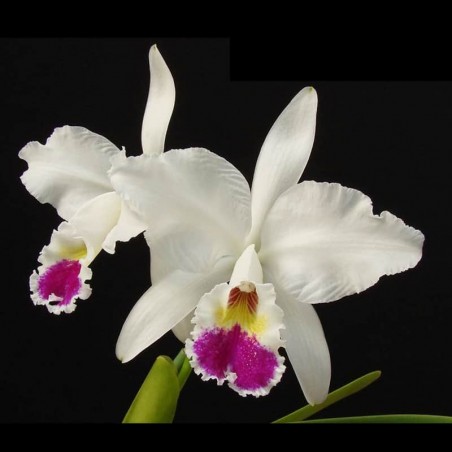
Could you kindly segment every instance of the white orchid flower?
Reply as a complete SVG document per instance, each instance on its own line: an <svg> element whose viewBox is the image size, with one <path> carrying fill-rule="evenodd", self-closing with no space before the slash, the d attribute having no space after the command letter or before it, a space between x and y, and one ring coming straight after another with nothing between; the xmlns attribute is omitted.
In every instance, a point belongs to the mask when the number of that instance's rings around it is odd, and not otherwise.
<svg viewBox="0 0 452 452"><path fill-rule="evenodd" d="M93 276L89 266L102 249L114 254L116 241L127 241L145 230L146 226L127 206L115 192L108 175L111 165L111 158L124 153L107 139L82 127L65 126L56 129L44 146L38 142L29 142L18 155L27 162L29 167L20 178L28 190L40 203L50 203L64 220L53 233L49 244L43 248L38 259L40 265L30 278L31 298L36 305L45 305L50 312L56 314L73 312L77 298L86 299L91 295L91 287L85 282ZM167 129L175 103L175 91L173 78L157 47L152 46L149 56L151 78L149 94L142 126L142 144L144 153L151 155L162 153Z"/></svg>
<svg viewBox="0 0 452 452"><path fill-rule="evenodd" d="M153 284L134 306L121 331L116 350L119 359L126 363L172 328L180 339L187 340L186 350L196 371L205 379L214 378L220 384L226 381L241 394L264 395L279 380L284 367L278 352L281 337L307 400L312 404L322 403L328 393L331 371L329 351L321 324L312 304L330 302L363 291L376 283L381 276L394 274L414 267L421 258L424 235L390 213L373 214L371 200L360 192L334 183L298 182L308 160L314 140L318 96L313 88L305 88L292 100L273 125L262 147L256 166L251 192L243 175L226 160L204 149L174 150L153 158L115 158L111 173L112 184L117 191L152 227L147 230L146 237L151 248L151 275Z"/></svg>

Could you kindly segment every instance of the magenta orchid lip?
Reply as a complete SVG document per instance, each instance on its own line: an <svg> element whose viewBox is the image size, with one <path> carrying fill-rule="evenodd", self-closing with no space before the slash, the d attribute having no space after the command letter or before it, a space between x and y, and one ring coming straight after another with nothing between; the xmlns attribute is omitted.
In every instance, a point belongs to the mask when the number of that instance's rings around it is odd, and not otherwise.
<svg viewBox="0 0 452 452"><path fill-rule="evenodd" d="M34 290L32 296L34 303L38 305L46 305L49 311L56 314L63 312L69 313L75 309L75 301L77 298L86 299L91 292L89 286L85 285L80 275L82 268L80 261L64 259L48 267L43 269L41 275L35 272L31 277L31 285Z"/></svg>
<svg viewBox="0 0 452 452"><path fill-rule="evenodd" d="M193 354L196 358L200 371L205 379L214 378L219 382L229 381L230 386L241 395L264 395L268 393L267 388L271 387L279 380L277 376L282 373L277 353L260 344L256 335L251 335L237 323L231 328L215 328L204 331L193 343Z"/></svg>
<svg viewBox="0 0 452 452"><path fill-rule="evenodd" d="M186 342L186 353L195 372L204 380L215 379L219 385L226 383L241 396L252 395L256 397L267 395L280 380L285 370L284 357L278 353L283 344L280 331L283 327L283 312L276 304L276 295L272 284L262 284L262 269L253 244L245 249L235 265L229 283L218 284L213 290L202 297L195 311L192 321L194 327L190 338Z"/></svg>

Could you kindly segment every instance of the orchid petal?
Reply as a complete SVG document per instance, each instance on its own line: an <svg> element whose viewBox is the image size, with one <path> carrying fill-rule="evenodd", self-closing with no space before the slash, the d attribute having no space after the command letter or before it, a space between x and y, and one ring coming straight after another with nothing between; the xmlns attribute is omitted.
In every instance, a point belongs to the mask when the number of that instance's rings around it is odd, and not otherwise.
<svg viewBox="0 0 452 452"><path fill-rule="evenodd" d="M117 241L126 242L146 230L146 225L139 217L136 213L130 210L126 203L122 202L118 196L118 200L121 202L120 215L116 225L114 226L106 237L102 245L104 250L111 254L115 253L115 246Z"/></svg>
<svg viewBox="0 0 452 452"><path fill-rule="evenodd" d="M192 228L206 235L206 241L218 242L219 246L234 250L238 256L242 250L244 238L249 231L250 223L250 196L248 184L241 173L232 165L224 159L204 149L192 148L183 150L172 150L158 156L143 156L126 159L122 154L112 160L111 180L114 187L131 208L140 214L149 227L148 236L152 248L154 240L182 227Z"/></svg>
<svg viewBox="0 0 452 452"><path fill-rule="evenodd" d="M102 249L104 241L114 227L117 223L121 212L121 200L113 191L99 196L88 202L78 210L69 222L62 222L57 230L53 232L49 245L45 246L42 251L38 261L47 266L63 259L78 260L87 266L92 262Z"/></svg>
<svg viewBox="0 0 452 452"><path fill-rule="evenodd" d="M163 153L166 134L175 103L175 90L174 81L170 71L163 58L155 45L150 48L149 59L151 76L149 93L142 126L142 145L144 154L158 154Z"/></svg>
<svg viewBox="0 0 452 452"><path fill-rule="evenodd" d="M269 210L279 195L298 182L309 158L314 140L316 122L317 102L317 93L311 86L300 91L293 99L277 119L267 136L261 149L256 165L252 187L252 231L248 242L258 244L258 239L261 226Z"/></svg>
<svg viewBox="0 0 452 452"><path fill-rule="evenodd" d="M190 334L193 329L192 319L193 317L194 311L191 311L185 318L172 328L173 333L180 342L185 343L185 342L190 336Z"/></svg>
<svg viewBox="0 0 452 452"><path fill-rule="evenodd" d="M324 401L328 393L331 376L331 365L329 351L321 323L312 305L298 302L280 286L275 285L277 296L277 304L284 310L284 328L281 333L283 338L286 342L286 349L289 359L297 377L307 401L312 405L318 404Z"/></svg>
<svg viewBox="0 0 452 452"><path fill-rule="evenodd" d="M180 223L172 225L164 231L157 231L157 228L153 228L154 222L145 233L145 237L151 250L151 279L153 284L157 284L169 274L176 270L180 270L192 273L208 273L221 258L230 256L236 258L237 254L233 245L226 240L219 238L215 230L204 230L203 224L197 225Z"/></svg>
<svg viewBox="0 0 452 452"><path fill-rule="evenodd" d="M120 152L118 148L105 138L81 127L64 126L56 129L44 145L37 142L30 142L20 151L19 156L28 163L29 169L22 175L21 179L28 191L42 203L49 203L55 207L62 218L67 220L88 201L104 193L113 191L107 173L110 167L110 158Z"/></svg>
<svg viewBox="0 0 452 452"><path fill-rule="evenodd" d="M76 213L69 221L74 228L78 236L82 237L87 247L87 256L84 262L88 266L92 261L103 248L105 241L110 234L112 230L116 227L121 216L121 209L122 203L120 197L114 192L110 192L99 196L87 203L80 209Z"/></svg>
<svg viewBox="0 0 452 452"><path fill-rule="evenodd" d="M358 293L374 285L382 275L392 275L406 270L415 266L421 258L424 236L420 231L408 226L404 222L387 211L378 216L373 214L371 200L359 191L343 187L338 184L304 182L290 189L278 199L269 213L262 230L262 247L259 255L263 267L268 271L300 302L315 303L334 301L351 294Z"/></svg>
<svg viewBox="0 0 452 452"><path fill-rule="evenodd" d="M233 259L222 259L209 274L191 273L178 270L169 275L157 284L148 289L135 305L124 323L117 343L116 350L117 357L123 362L127 362L153 343L176 325L193 310L203 294L207 292L217 284L228 279L233 267Z"/></svg>

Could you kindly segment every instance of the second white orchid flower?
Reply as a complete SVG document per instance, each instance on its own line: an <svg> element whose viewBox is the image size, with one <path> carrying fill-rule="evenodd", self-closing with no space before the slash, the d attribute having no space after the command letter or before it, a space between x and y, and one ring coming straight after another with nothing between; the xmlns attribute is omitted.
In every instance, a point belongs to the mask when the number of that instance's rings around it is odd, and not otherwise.
<svg viewBox="0 0 452 452"><path fill-rule="evenodd" d="M382 275L391 275L414 267L421 258L424 236L387 211L374 216L371 200L359 191L336 184L298 181L307 163L314 139L318 96L313 88L304 88L291 102L275 122L262 147L257 163L251 192L243 175L226 160L204 149L173 150L155 158L114 156L111 174L112 187L150 227L145 234L151 249L151 274L153 286L141 297L127 318L117 343L117 357L126 363L172 328L182 340L187 339L187 351L195 371L207 379L214 378L220 383L228 381L230 386L241 394L264 395L279 381L284 368L283 360L277 353L283 339L290 360L309 404L320 404L328 393L331 371L329 352L321 324L312 304L333 301L364 290L375 284Z"/></svg>
<svg viewBox="0 0 452 452"><path fill-rule="evenodd" d="M91 293L91 287L85 282L93 276L89 266L102 249L114 254L116 241L127 241L145 230L146 226L127 206L115 192L108 174L111 167L111 157L125 154L107 139L81 127L64 126L56 129L44 146L38 142L28 143L18 155L27 162L29 167L21 179L28 191L41 202L53 205L64 220L52 234L49 245L44 247L38 259L40 265L30 278L31 298L35 304L45 305L50 312L56 314L72 312L76 307L76 299L87 299ZM157 47L152 46L149 56L151 78L149 94L142 126L142 144L144 153L149 155L160 154L164 151L165 137L175 102L175 91L173 78Z"/></svg>

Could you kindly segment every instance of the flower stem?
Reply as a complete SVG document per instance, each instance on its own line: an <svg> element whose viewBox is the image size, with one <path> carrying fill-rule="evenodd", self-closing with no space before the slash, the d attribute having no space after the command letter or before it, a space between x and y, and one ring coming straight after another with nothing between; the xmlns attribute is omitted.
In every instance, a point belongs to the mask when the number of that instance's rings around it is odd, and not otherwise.
<svg viewBox="0 0 452 452"><path fill-rule="evenodd" d="M180 388L181 392L192 370L192 368L186 356L184 348L183 347L173 361L177 369Z"/></svg>

